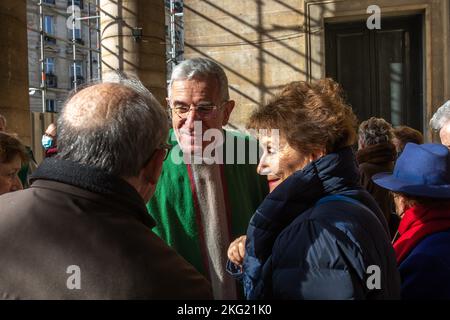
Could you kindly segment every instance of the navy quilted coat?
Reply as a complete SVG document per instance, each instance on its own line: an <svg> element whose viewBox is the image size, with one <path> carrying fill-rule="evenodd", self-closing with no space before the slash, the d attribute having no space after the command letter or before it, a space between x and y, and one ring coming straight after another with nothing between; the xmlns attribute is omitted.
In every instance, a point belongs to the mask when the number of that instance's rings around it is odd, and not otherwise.
<svg viewBox="0 0 450 320"><path fill-rule="evenodd" d="M243 265L243 271L229 261L227 266L230 273L243 282L246 299L400 299L400 279L386 221L380 209L373 199L359 184L359 175L352 148L344 148L337 152L329 154L311 163L302 170L296 172L280 184L273 192L268 195L252 217L247 233L246 254ZM336 195L353 201L334 200L316 203L328 195ZM374 271L375 265L379 272Z"/></svg>

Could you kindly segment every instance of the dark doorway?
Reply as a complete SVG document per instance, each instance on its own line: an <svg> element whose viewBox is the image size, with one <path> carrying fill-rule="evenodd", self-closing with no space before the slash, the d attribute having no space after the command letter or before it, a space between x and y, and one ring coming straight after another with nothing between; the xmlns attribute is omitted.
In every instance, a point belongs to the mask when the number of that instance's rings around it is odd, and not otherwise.
<svg viewBox="0 0 450 320"><path fill-rule="evenodd" d="M381 20L381 29L369 30L366 25L366 21L342 23L325 23L326 61L326 75L333 78L341 84L346 92L348 101L361 122L372 116L381 117L395 125L407 125L422 131L423 112L422 63L422 16L416 15L407 17L387 18Z"/></svg>

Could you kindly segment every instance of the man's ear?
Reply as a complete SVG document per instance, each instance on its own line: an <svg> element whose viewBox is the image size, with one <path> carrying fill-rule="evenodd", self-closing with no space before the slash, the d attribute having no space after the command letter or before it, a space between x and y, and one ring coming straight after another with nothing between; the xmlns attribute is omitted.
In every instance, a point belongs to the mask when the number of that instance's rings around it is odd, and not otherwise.
<svg viewBox="0 0 450 320"><path fill-rule="evenodd" d="M160 176L164 159L165 151L157 149L154 154L150 160L141 170L137 179L138 180L135 184L135 188L141 196L145 202L148 202L154 194L159 177Z"/></svg>
<svg viewBox="0 0 450 320"><path fill-rule="evenodd" d="M231 100L230 100L225 104L224 109L224 116L222 126L224 126L228 123L231 113L233 110L235 105L235 101Z"/></svg>

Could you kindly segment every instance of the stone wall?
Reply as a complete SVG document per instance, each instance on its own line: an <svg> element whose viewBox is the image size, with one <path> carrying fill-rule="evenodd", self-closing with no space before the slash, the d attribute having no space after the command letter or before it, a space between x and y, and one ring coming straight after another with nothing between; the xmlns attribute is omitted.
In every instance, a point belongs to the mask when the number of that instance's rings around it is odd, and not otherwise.
<svg viewBox="0 0 450 320"><path fill-rule="evenodd" d="M30 115L28 93L28 77L27 58L28 54L27 47L26 0L17 0L13 1L0 1L0 31L0 56L2 60L0 67L0 113L4 115L7 119L8 125L8 131L17 133L25 144L30 144Z"/></svg>
<svg viewBox="0 0 450 320"><path fill-rule="evenodd" d="M129 74L138 76L143 83L156 97L160 102L165 104L166 90L166 68L165 45L165 14L164 2L159 0L124 0L119 2L112 0L100 0L101 5L102 55L102 73L104 78L112 71L119 69ZM142 38L136 41L132 34L132 30L137 27L142 29Z"/></svg>
<svg viewBox="0 0 450 320"><path fill-rule="evenodd" d="M282 85L290 81L316 79L325 76L324 21L347 21L368 19L367 6L375 4L380 7L382 16L396 16L421 13L424 17L424 106L424 123L426 124L437 107L450 98L450 13L449 0L267 0L241 1L229 0L185 0L185 57L203 56L212 58L222 64L226 71L230 81L230 92L237 105L230 121L238 126L243 124L254 107L263 103ZM430 139L431 134L426 126L424 131Z"/></svg>

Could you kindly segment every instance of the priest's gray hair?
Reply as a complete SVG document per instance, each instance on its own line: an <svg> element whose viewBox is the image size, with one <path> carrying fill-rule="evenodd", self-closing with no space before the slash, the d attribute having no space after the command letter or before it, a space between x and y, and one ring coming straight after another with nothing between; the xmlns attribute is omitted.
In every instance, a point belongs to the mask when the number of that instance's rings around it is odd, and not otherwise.
<svg viewBox="0 0 450 320"><path fill-rule="evenodd" d="M219 85L220 91L221 102L229 100L228 80L226 75L222 67L217 63L212 60L205 58L200 57L186 60L175 66L172 72L170 82L168 88L168 94L170 99L172 86L174 81L181 80L204 79L210 77L217 79Z"/></svg>
<svg viewBox="0 0 450 320"><path fill-rule="evenodd" d="M430 125L433 130L440 131L445 124L450 120L450 100L449 100L443 104L434 114L430 121Z"/></svg>

